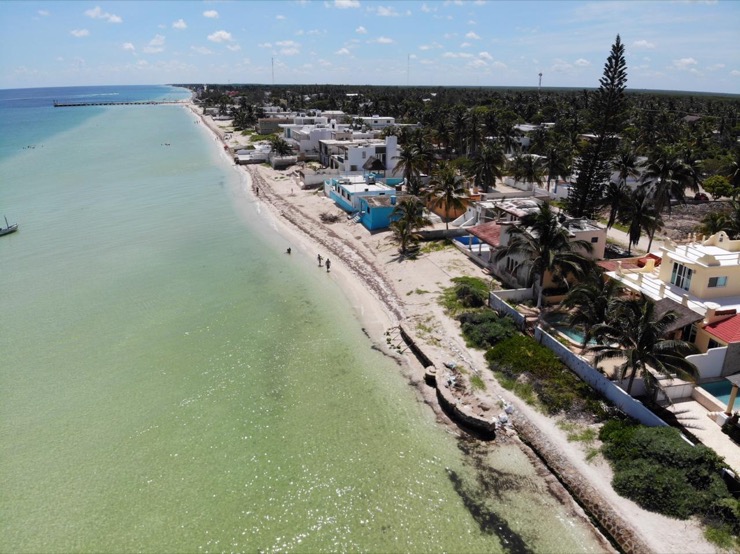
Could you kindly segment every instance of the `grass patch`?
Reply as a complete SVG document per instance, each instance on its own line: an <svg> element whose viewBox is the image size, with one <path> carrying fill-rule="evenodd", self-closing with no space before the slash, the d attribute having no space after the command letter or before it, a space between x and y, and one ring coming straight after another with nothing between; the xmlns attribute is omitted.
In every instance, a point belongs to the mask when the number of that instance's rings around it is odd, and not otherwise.
<svg viewBox="0 0 740 554"><path fill-rule="evenodd" d="M444 250L453 247L453 245L450 239L444 239L437 241L431 241L424 243L421 247L420 251L423 253L430 253Z"/></svg>
<svg viewBox="0 0 740 554"><path fill-rule="evenodd" d="M278 135L274 134L270 134L264 135L253 133L251 136L251 141L253 142L264 141L268 141L273 139Z"/></svg>
<svg viewBox="0 0 740 554"><path fill-rule="evenodd" d="M440 300L440 304L444 307L447 313L453 317L464 311L468 311L486 306L488 301L489 289L488 283L481 279L473 277L464 276L451 279L454 285L443 290Z"/></svg>
<svg viewBox="0 0 740 554"><path fill-rule="evenodd" d="M486 389L486 387L485 383L482 378L478 375L473 375L470 380L471 387L475 390L479 390L481 391Z"/></svg>
<svg viewBox="0 0 740 554"><path fill-rule="evenodd" d="M428 294L431 292L426 290L417 288L417 289L407 292L406 295L409 296L413 294L423 295L424 294Z"/></svg>
<svg viewBox="0 0 740 554"><path fill-rule="evenodd" d="M704 530L704 537L710 542L726 550L740 551L740 537L733 535L732 528L730 525L725 524L723 525L708 525Z"/></svg>
<svg viewBox="0 0 740 554"><path fill-rule="evenodd" d="M486 352L486 359L491 370L501 373L515 381L521 376L525 376L547 413L551 415L563 413L576 417L586 416L596 419L602 419L607 416L608 410L602 398L572 372L549 350L530 337L517 334L500 342Z"/></svg>
<svg viewBox="0 0 740 554"><path fill-rule="evenodd" d="M509 377L503 373L494 371L494 374L497 380L502 387L514 393L518 397L530 405L538 405L538 399L530 383L523 383Z"/></svg>

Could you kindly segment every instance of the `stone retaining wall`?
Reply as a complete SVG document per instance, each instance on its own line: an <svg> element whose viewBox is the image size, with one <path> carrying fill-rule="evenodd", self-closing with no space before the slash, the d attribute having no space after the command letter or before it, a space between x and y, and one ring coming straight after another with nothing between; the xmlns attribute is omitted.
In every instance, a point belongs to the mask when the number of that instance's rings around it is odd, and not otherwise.
<svg viewBox="0 0 740 554"><path fill-rule="evenodd" d="M539 429L534 426L525 418L519 415L513 420L514 426L522 440L532 448L584 508L614 540L625 553L650 553L650 549L619 514L611 507L606 499L596 490L570 465L568 461L552 444Z"/></svg>

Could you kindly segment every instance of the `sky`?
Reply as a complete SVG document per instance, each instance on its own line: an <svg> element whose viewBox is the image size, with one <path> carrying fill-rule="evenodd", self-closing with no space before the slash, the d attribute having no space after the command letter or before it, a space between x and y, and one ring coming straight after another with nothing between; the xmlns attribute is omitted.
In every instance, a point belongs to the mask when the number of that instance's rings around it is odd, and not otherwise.
<svg viewBox="0 0 740 554"><path fill-rule="evenodd" d="M356 0L208 1L63 1L3 0L0 4L0 88L132 84L219 83L477 86L536 86L542 72L542 87L596 87L615 37L619 33L626 48L628 88L740 93L740 0L518 1L463 0L434 1Z"/></svg>

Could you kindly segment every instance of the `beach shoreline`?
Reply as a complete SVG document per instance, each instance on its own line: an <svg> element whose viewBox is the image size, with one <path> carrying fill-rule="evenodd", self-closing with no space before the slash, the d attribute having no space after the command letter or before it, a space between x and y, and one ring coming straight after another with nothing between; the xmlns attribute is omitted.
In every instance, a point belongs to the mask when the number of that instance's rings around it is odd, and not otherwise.
<svg viewBox="0 0 740 554"><path fill-rule="evenodd" d="M618 515L625 531L639 538L634 551L657 552L719 552L704 539L700 525L694 520L678 521L642 509L632 502L617 495L611 487L611 469L603 459L592 462L586 461L584 447L569 442L556 420L540 413L501 387L489 371L477 371L487 367L482 351L468 350L461 338L457 323L445 315L434 296L450 285L452 277L472 274L488 280L485 274L454 248L428 253L413 261L401 259L385 233L372 234L360 226L353 227L343 219L334 224L322 224L318 217L322 212L341 213L321 192L301 190L291 171L278 171L258 165L235 168L248 177L242 192L279 231L293 247L312 257L319 253L332 259L331 278L336 282L350 303L362 327L376 348L397 361L404 375L421 400L432 408L439 422L453 432L459 432L458 426L448 418L440 406L434 389L424 383L424 368L412 355L398 353L399 340L394 330L401 322L435 362L454 361L476 372L485 381L488 397L511 404L523 422L519 428L531 426L534 434L543 437L541 448L549 448L567 470L573 473ZM224 142L225 131L192 104L189 108L222 144L232 149L235 145ZM572 511L591 523L567 490L553 477L548 483L554 496L563 502L564 496L573 504ZM518 443L540 471L551 472L553 463L537 464L537 457L547 458L535 446ZM594 527L595 537L601 533ZM496 440L510 440L502 436Z"/></svg>

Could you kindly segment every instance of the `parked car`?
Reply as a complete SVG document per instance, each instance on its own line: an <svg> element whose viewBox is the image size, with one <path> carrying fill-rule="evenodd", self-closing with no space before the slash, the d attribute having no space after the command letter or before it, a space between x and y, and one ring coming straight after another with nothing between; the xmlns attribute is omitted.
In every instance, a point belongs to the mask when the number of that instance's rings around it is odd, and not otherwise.
<svg viewBox="0 0 740 554"><path fill-rule="evenodd" d="M703 192L699 192L695 194L694 199L695 203L705 203L709 202L709 198L707 194Z"/></svg>

